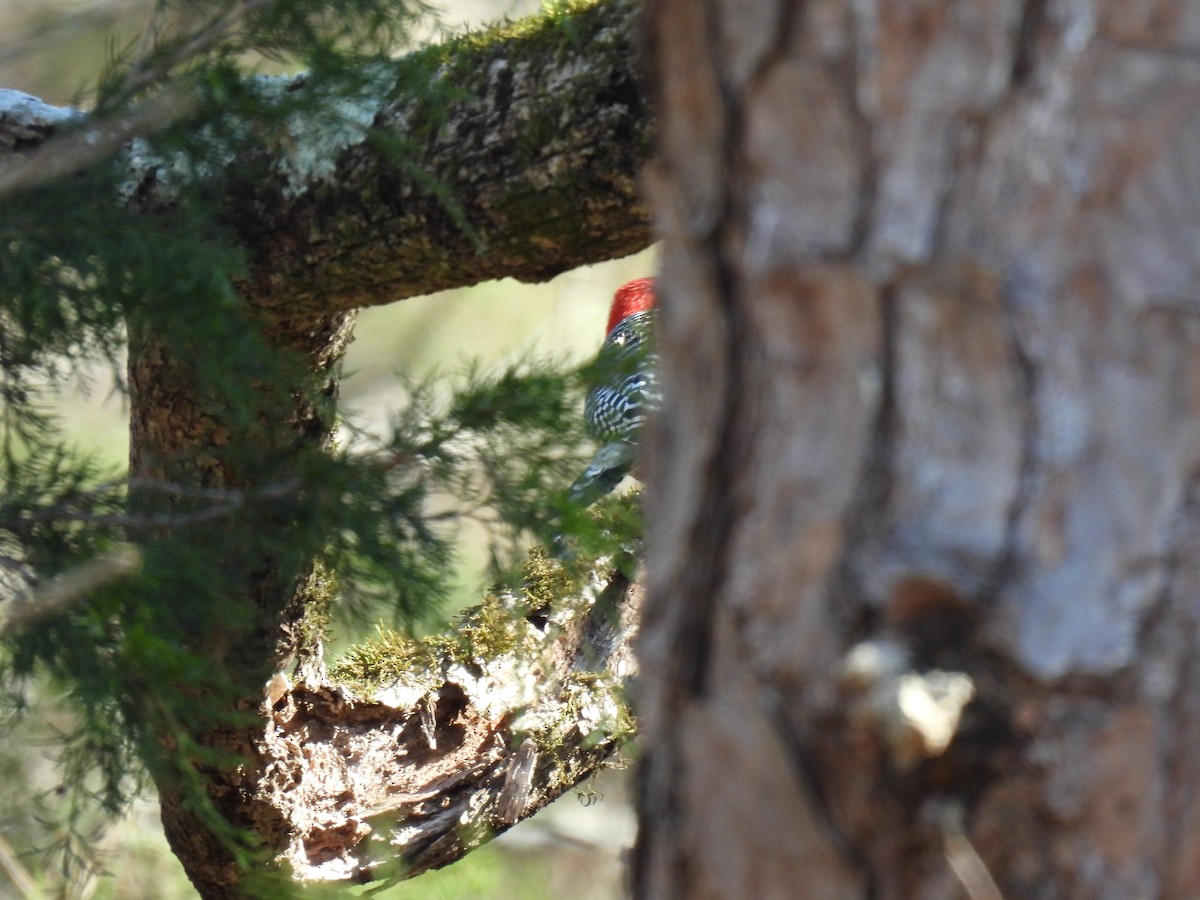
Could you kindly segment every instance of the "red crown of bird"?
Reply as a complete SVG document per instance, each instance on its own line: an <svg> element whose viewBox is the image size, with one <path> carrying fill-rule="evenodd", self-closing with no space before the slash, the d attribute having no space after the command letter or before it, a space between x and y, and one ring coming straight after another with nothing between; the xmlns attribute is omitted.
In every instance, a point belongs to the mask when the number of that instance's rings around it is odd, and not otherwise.
<svg viewBox="0 0 1200 900"><path fill-rule="evenodd" d="M628 316L654 308L656 304L654 285L654 278L648 277L629 281L615 292L606 329L606 334L611 332L616 326Z"/></svg>

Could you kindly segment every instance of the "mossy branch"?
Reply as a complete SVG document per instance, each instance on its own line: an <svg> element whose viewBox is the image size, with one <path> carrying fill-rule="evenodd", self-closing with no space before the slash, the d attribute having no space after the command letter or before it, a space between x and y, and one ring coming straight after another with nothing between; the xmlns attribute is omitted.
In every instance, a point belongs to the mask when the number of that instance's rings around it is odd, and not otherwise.
<svg viewBox="0 0 1200 900"><path fill-rule="evenodd" d="M302 318L505 277L538 282L575 267L639 251L652 241L648 211L638 194L637 173L651 146L649 117L635 71L635 3L630 0L603 0L599 3L559 7L532 21L453 39L369 72L358 98L318 127L291 120L277 132L264 133L256 151L242 151L215 180L226 218L249 253L249 271L238 288L245 297L282 318ZM88 129L66 111L11 97L0 106L0 174L54 152L54 133L68 123ZM171 201L171 184L178 176L167 161L134 158L129 193L137 205L148 210ZM267 102L297 104L297 92L322 89L304 76L289 80L260 82Z"/></svg>
<svg viewBox="0 0 1200 900"><path fill-rule="evenodd" d="M259 748L261 764L255 786L243 786L274 811L275 831L279 859L299 880L343 883L407 877L450 863L525 818L596 771L634 730L624 697L624 683L634 670L630 644L636 624L641 589L619 573L558 598L543 630L527 614L548 589L557 592L565 585L553 565L537 557L524 593L491 597L464 616L457 630L421 642L385 632L334 667L334 676L292 685L281 674L267 687L267 724Z"/></svg>

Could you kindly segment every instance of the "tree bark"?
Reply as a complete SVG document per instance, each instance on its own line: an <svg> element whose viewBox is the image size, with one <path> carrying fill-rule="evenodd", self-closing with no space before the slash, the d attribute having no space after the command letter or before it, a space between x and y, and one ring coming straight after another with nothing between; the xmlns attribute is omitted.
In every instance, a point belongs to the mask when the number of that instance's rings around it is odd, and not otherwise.
<svg viewBox="0 0 1200 900"><path fill-rule="evenodd" d="M1200 893L1200 681L1197 664L1200 431L1200 170L1194 150L1200 129L1200 18L1185 0L1130 4L1121 0L888 3L780 0L747 8L730 0L653 0L648 17L661 142L651 190L664 237L660 347L665 407L654 428L648 470L648 597L639 652L644 672L640 712L647 752L642 770L635 895L662 898L1193 897Z"/></svg>
<svg viewBox="0 0 1200 900"><path fill-rule="evenodd" d="M324 315L505 277L540 282L576 267L637 252L653 241L648 211L638 192L637 171L649 150L652 129L633 59L638 5L632 0L610 0L545 18L540 24L480 39L462 39L403 58L374 74L378 86L333 122L304 124L264 139L259 155L231 160L220 183L228 221L250 254L250 272L239 290L259 307L283 318ZM82 130L46 140L71 113L14 92L0 92L0 186L54 176L94 157L94 146L112 148L187 106L186 97L171 97L157 110L154 99L122 121L84 122ZM149 208L171 199L171 162L132 156L129 186L132 203ZM308 90L305 76L262 84L266 95ZM398 155L379 152L380 144L401 148Z"/></svg>
<svg viewBox="0 0 1200 900"><path fill-rule="evenodd" d="M425 71L417 95L397 85L380 102L359 114L372 128L342 146L320 137L306 153L286 152L274 159L274 178L231 195L230 214L256 261L244 292L260 306L289 312L357 308L504 277L540 282L578 266L642 251L652 240L648 211L640 197L636 174L650 147L650 123L633 60L638 5L632 0L609 0L503 40L450 43L440 64ZM405 148L400 165L372 148L380 137L401 141ZM433 87L444 82L454 86L450 102L433 100Z"/></svg>

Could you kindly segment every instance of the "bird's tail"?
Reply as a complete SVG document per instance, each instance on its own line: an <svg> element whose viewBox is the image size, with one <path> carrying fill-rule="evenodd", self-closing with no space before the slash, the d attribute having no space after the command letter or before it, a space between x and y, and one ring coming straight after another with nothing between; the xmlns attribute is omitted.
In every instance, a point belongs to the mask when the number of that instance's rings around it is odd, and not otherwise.
<svg viewBox="0 0 1200 900"><path fill-rule="evenodd" d="M635 445L629 441L620 440L607 443L598 449L588 466L569 488L567 501L584 509L614 490L632 469L635 456Z"/></svg>

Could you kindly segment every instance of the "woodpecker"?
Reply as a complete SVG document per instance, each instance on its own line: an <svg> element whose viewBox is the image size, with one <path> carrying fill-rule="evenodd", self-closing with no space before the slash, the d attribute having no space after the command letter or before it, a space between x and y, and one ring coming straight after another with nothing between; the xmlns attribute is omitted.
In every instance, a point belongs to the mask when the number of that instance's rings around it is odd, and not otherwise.
<svg viewBox="0 0 1200 900"><path fill-rule="evenodd" d="M660 395L655 370L657 360L651 346L656 301L653 278L642 278L627 283L616 291L610 310L606 338L597 358L598 381L586 395L584 414L587 431L600 445L589 465L569 489L568 500L585 508L613 490L632 469L638 439L647 414L659 405Z"/></svg>

